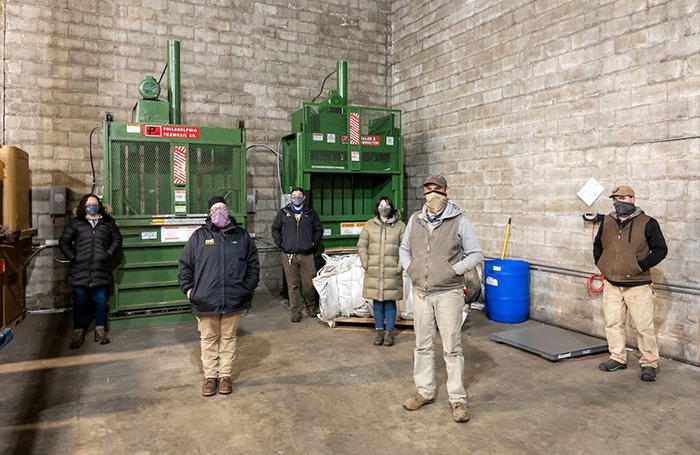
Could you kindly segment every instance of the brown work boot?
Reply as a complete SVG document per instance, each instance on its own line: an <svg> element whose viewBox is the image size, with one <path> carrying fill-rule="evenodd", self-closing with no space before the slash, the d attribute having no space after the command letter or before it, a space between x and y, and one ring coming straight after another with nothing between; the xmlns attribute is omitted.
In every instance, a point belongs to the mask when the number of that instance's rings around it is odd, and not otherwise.
<svg viewBox="0 0 700 455"><path fill-rule="evenodd" d="M384 341L384 338L383 331L378 329L376 331L376 336L373 343L374 346L380 346L382 345Z"/></svg>
<svg viewBox="0 0 700 455"><path fill-rule="evenodd" d="M456 402L455 403L451 403L452 415L455 422L463 423L469 421L470 417L467 405L466 403Z"/></svg>
<svg viewBox="0 0 700 455"><path fill-rule="evenodd" d="M291 322L293 323L297 323L301 321L302 317L301 313L293 313L291 316Z"/></svg>
<svg viewBox="0 0 700 455"><path fill-rule="evenodd" d="M84 330L82 329L75 329L73 332L73 336L72 341L70 345L70 349L77 349L81 347L84 341Z"/></svg>
<svg viewBox="0 0 700 455"><path fill-rule="evenodd" d="M407 399L403 403L403 408L410 411L415 411L426 405L434 402L435 400L434 398L430 399L425 398L421 394L417 393L415 395Z"/></svg>
<svg viewBox="0 0 700 455"><path fill-rule="evenodd" d="M106 331L104 327L96 327L95 332L94 341L97 342L102 345L109 344L110 342L106 334Z"/></svg>
<svg viewBox="0 0 700 455"><path fill-rule="evenodd" d="M218 393L221 394L228 394L232 393L232 382L231 377L227 376L226 376L219 378Z"/></svg>
<svg viewBox="0 0 700 455"><path fill-rule="evenodd" d="M389 330L385 331L385 336L383 341L383 345L386 346L393 346L394 344L394 335L393 331Z"/></svg>
<svg viewBox="0 0 700 455"><path fill-rule="evenodd" d="M202 387L202 396L211 396L217 394L218 378L206 378Z"/></svg>

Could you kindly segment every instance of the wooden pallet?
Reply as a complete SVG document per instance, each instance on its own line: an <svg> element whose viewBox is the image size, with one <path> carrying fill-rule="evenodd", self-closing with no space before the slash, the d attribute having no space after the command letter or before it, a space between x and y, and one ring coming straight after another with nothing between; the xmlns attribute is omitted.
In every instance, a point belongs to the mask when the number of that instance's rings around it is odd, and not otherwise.
<svg viewBox="0 0 700 455"><path fill-rule="evenodd" d="M371 325L373 329L375 323L374 318L348 317L344 317L340 316L333 319L330 324L329 324L331 328L336 328L339 324L346 327ZM412 330L413 328L413 321L411 320L399 319L395 321L395 326L398 328Z"/></svg>

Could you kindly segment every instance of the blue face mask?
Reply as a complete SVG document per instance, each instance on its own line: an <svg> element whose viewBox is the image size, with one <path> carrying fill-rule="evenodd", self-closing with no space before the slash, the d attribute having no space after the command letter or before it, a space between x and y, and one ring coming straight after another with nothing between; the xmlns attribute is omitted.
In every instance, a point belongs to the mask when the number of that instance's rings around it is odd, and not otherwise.
<svg viewBox="0 0 700 455"><path fill-rule="evenodd" d="M295 198L291 198L291 201L294 206L299 207L303 204L303 197L293 197Z"/></svg>
<svg viewBox="0 0 700 455"><path fill-rule="evenodd" d="M85 207L86 213L90 215L94 215L98 213L99 211L99 205L97 204L93 205L86 205Z"/></svg>

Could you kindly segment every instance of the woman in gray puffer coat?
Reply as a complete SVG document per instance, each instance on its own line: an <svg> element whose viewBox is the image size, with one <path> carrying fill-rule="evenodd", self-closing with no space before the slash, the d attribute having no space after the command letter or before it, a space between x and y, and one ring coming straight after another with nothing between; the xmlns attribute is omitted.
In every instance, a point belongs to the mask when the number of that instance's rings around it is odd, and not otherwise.
<svg viewBox="0 0 700 455"><path fill-rule="evenodd" d="M404 222L400 220L400 215L390 198L386 197L380 197L375 206L375 217L367 221L361 233L357 246L362 265L365 270L363 294L364 298L373 300L373 310L377 334L374 342L374 346L392 346L394 342L394 329L396 317L396 301L403 298L403 289L402 268L399 259L399 247L406 228ZM383 331L386 323L386 332Z"/></svg>

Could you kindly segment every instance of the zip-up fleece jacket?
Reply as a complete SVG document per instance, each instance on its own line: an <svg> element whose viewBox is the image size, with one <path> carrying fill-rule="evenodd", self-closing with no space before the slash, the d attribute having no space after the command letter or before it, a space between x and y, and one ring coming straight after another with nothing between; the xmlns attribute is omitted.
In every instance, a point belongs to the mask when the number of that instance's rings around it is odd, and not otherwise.
<svg viewBox="0 0 700 455"><path fill-rule="evenodd" d="M395 213L394 217L384 222L377 217L371 219L366 222L358 241L358 252L362 265L365 270L363 293L364 298L382 301L387 300L399 300L403 298L403 280L402 273L403 269L399 260L399 249L406 226Z"/></svg>
<svg viewBox="0 0 700 455"><path fill-rule="evenodd" d="M667 256L667 246L658 222L644 213L640 208L630 217L622 223L614 212L605 216L601 224L594 242L594 259L597 266L607 281L616 286L632 287L652 283L650 269L662 261Z"/></svg>
<svg viewBox="0 0 700 455"><path fill-rule="evenodd" d="M112 281L113 259L122 246L122 236L114 218L107 214L103 214L94 228L90 222L83 216L73 218L65 228L59 240L59 248L63 254L71 263L68 277L71 286L90 287L108 286Z"/></svg>
<svg viewBox="0 0 700 455"><path fill-rule="evenodd" d="M178 279L181 290L186 295L188 290L192 290L189 298L192 312L195 316L202 315L217 315L239 311L251 308L254 291L258 284L260 269L257 247L247 231L237 225L235 219L231 217L232 225L222 231L212 223L211 219L207 218L205 225L196 230L185 245L180 257Z"/></svg>
<svg viewBox="0 0 700 455"><path fill-rule="evenodd" d="M409 220L399 252L402 265L411 279L412 285L419 291L426 293L440 292L464 288L464 274L483 261L483 254L473 227L458 205L449 200L440 219L430 222L427 216L427 209L424 205L421 211L414 213Z"/></svg>
<svg viewBox="0 0 700 455"><path fill-rule="evenodd" d="M275 245L281 249L285 254L307 254L314 253L320 243L323 233L323 228L318 214L311 208L305 207L298 221L289 204L279 211L271 227L271 234Z"/></svg>

